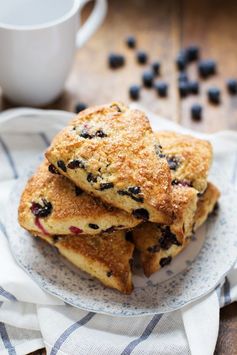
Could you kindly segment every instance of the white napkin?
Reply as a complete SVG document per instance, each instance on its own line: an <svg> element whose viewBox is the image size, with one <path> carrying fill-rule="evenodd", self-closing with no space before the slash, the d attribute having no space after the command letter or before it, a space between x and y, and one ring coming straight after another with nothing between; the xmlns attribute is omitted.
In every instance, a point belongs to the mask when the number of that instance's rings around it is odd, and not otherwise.
<svg viewBox="0 0 237 355"><path fill-rule="evenodd" d="M219 326L219 307L230 303L237 299L237 267L232 269L223 282L223 285L204 298L185 307L180 310L167 314L137 317L115 317L97 314L76 309L45 293L15 262L9 250L4 227L5 212L4 208L10 192L15 181L39 156L57 131L63 127L74 114L61 111L48 111L29 109L12 109L0 114L0 249L1 253L0 264L0 354L25 354L45 346L49 354L111 355L148 354L177 354L210 355L214 352ZM227 131L212 135L205 135L192 132L192 134L211 140L214 146L215 159L225 171L227 179L236 187L237 183L237 133ZM182 127L164 119L148 113L154 129L168 129L184 132L190 132Z"/></svg>

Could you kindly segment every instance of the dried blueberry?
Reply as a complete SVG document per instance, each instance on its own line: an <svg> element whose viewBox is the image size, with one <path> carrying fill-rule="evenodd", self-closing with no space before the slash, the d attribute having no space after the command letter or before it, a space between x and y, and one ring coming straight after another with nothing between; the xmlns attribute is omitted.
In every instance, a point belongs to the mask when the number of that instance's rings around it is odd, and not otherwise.
<svg viewBox="0 0 237 355"><path fill-rule="evenodd" d="M119 54L111 53L108 58L108 63L110 68L112 69L116 69L123 66L125 64L125 60L124 56Z"/></svg>
<svg viewBox="0 0 237 355"><path fill-rule="evenodd" d="M112 183L101 183L100 185L100 189L101 191L115 187L113 186L115 185L111 182Z"/></svg>
<svg viewBox="0 0 237 355"><path fill-rule="evenodd" d="M132 243L133 241L133 235L132 231L128 231L127 233L126 231L125 237L126 241L128 241Z"/></svg>
<svg viewBox="0 0 237 355"><path fill-rule="evenodd" d="M63 160L59 160L58 162L57 160L57 164L58 168L59 168L63 171L66 172L67 170L66 166Z"/></svg>
<svg viewBox="0 0 237 355"><path fill-rule="evenodd" d="M237 94L237 80L235 79L229 79L227 82L227 86L228 92L232 95L233 95Z"/></svg>
<svg viewBox="0 0 237 355"><path fill-rule="evenodd" d="M96 176L91 173L90 172L87 176L87 181L92 183L96 183L97 181L97 176Z"/></svg>
<svg viewBox="0 0 237 355"><path fill-rule="evenodd" d="M198 71L200 76L205 79L212 75L216 73L216 62L212 60L203 60L199 62L198 67Z"/></svg>
<svg viewBox="0 0 237 355"><path fill-rule="evenodd" d="M153 72L149 71L145 71L147 72L144 72L142 76L142 80L144 87L151 88L153 85L154 76Z"/></svg>
<svg viewBox="0 0 237 355"><path fill-rule="evenodd" d="M161 97L165 97L167 96L168 86L165 82L158 81L160 82L155 83L154 88L155 86L155 90L156 90L158 95Z"/></svg>
<svg viewBox="0 0 237 355"><path fill-rule="evenodd" d="M191 116L193 120L197 121L201 120L202 116L202 106L199 104L194 104L191 108Z"/></svg>
<svg viewBox="0 0 237 355"><path fill-rule="evenodd" d="M99 227L97 224L89 223L88 226L92 229L96 230L100 228Z"/></svg>
<svg viewBox="0 0 237 355"><path fill-rule="evenodd" d="M135 37L130 35L130 37L129 35L126 39L126 43L129 48L135 48L136 46L136 41Z"/></svg>
<svg viewBox="0 0 237 355"><path fill-rule="evenodd" d="M187 96L189 92L189 86L188 82L180 81L182 82L179 82L178 86L180 97L183 98Z"/></svg>
<svg viewBox="0 0 237 355"><path fill-rule="evenodd" d="M97 130L95 134L95 137L99 137L102 138L107 137L107 133L106 135L102 130Z"/></svg>
<svg viewBox="0 0 237 355"><path fill-rule="evenodd" d="M137 186L132 186L134 187L129 187L128 190L130 192L133 194L137 194L141 193L141 188Z"/></svg>
<svg viewBox="0 0 237 355"><path fill-rule="evenodd" d="M144 198L142 197L137 197L133 195L130 195L130 196L133 200L137 202L142 203L144 202Z"/></svg>
<svg viewBox="0 0 237 355"><path fill-rule="evenodd" d="M213 87L208 90L208 98L211 103L215 104L219 104L220 102L220 90L218 88L214 87Z"/></svg>
<svg viewBox="0 0 237 355"><path fill-rule="evenodd" d="M156 253L160 251L160 246L157 244L154 245L147 248L147 251L151 253Z"/></svg>
<svg viewBox="0 0 237 355"><path fill-rule="evenodd" d="M138 63L141 64L145 64L147 62L148 58L147 53L143 51L138 51L136 56L137 58Z"/></svg>
<svg viewBox="0 0 237 355"><path fill-rule="evenodd" d="M182 73L181 71L178 77L178 81L180 82L185 81L183 82L188 82L188 77L186 72L182 71Z"/></svg>
<svg viewBox="0 0 237 355"><path fill-rule="evenodd" d="M172 260L172 257L171 256L167 256L169 257L161 258L160 262L160 266L163 267L170 264Z"/></svg>
<svg viewBox="0 0 237 355"><path fill-rule="evenodd" d="M56 174L60 175L60 173L56 167L52 164L51 163L48 167L48 171L53 174Z"/></svg>
<svg viewBox="0 0 237 355"><path fill-rule="evenodd" d="M178 70L181 71L185 70L187 63L187 59L186 54L185 52L181 52L176 58L176 65Z"/></svg>
<svg viewBox="0 0 237 355"><path fill-rule="evenodd" d="M145 221L149 220L149 213L146 209L142 208L138 209L136 209L132 211L132 214L135 218L144 220Z"/></svg>
<svg viewBox="0 0 237 355"><path fill-rule="evenodd" d="M176 170L178 167L180 162L178 158L174 156L170 157L167 157L167 161L170 169L172 170Z"/></svg>
<svg viewBox="0 0 237 355"><path fill-rule="evenodd" d="M72 161L68 163L67 168L72 169L82 168L83 170L85 167L85 165L83 161L76 159L72 160Z"/></svg>
<svg viewBox="0 0 237 355"><path fill-rule="evenodd" d="M112 271L108 271L107 273L107 277L111 277L113 274L113 272Z"/></svg>
<svg viewBox="0 0 237 355"><path fill-rule="evenodd" d="M76 186L75 189L76 196L78 196L82 194L83 192L83 191L80 187Z"/></svg>
<svg viewBox="0 0 237 355"><path fill-rule="evenodd" d="M187 59L189 62L197 60L199 57L199 47L195 45L189 45L191 46L187 47L186 51L187 57Z"/></svg>
<svg viewBox="0 0 237 355"><path fill-rule="evenodd" d="M80 102L76 104L75 108L75 112L78 113L86 109L87 107L88 106L84 103Z"/></svg>
<svg viewBox="0 0 237 355"><path fill-rule="evenodd" d="M34 202L32 204L30 209L33 214L37 217L42 218L49 216L51 213L53 208L52 204L45 199L42 199L42 204Z"/></svg>
<svg viewBox="0 0 237 355"><path fill-rule="evenodd" d="M197 81L190 81L188 84L189 89L189 93L196 94L200 93L199 92L199 85Z"/></svg>
<svg viewBox="0 0 237 355"><path fill-rule="evenodd" d="M160 73L160 62L158 61L154 62L153 62L151 66L152 66L152 69L155 75L159 75Z"/></svg>
<svg viewBox="0 0 237 355"><path fill-rule="evenodd" d="M138 100L140 96L140 86L138 85L132 85L131 87L130 85L129 91L129 95L132 100Z"/></svg>

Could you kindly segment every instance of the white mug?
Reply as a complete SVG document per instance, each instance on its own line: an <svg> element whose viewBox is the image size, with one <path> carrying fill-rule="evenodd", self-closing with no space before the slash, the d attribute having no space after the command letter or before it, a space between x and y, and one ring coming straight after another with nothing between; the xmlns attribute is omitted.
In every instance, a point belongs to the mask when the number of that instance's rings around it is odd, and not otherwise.
<svg viewBox="0 0 237 355"><path fill-rule="evenodd" d="M78 14L82 7L90 0L0 0L0 7L0 84L4 95L12 101L18 104L37 106L45 105L58 97L63 89L65 81L70 71L76 48L80 47L85 43L101 24L106 14L107 8L107 0L97 0L91 15L84 25L78 30L79 23L79 18Z"/></svg>

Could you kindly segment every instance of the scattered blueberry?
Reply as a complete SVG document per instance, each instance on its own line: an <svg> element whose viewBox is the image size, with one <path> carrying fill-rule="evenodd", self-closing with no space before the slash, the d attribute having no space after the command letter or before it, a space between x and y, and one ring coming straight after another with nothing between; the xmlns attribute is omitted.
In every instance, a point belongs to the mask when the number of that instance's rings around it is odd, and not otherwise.
<svg viewBox="0 0 237 355"><path fill-rule="evenodd" d="M176 58L176 65L178 70L181 71L185 70L187 64L187 60L185 52L181 52Z"/></svg>
<svg viewBox="0 0 237 355"><path fill-rule="evenodd" d="M85 166L84 162L78 159L76 159L72 160L72 161L68 163L67 168L72 169L82 168L83 170L85 167Z"/></svg>
<svg viewBox="0 0 237 355"><path fill-rule="evenodd" d="M211 103L215 104L219 104L220 102L220 90L217 88L213 87L209 89L208 90L208 98Z"/></svg>
<svg viewBox="0 0 237 355"><path fill-rule="evenodd" d="M138 63L141 64L145 64L147 62L148 58L147 53L143 51L138 51L136 55Z"/></svg>
<svg viewBox="0 0 237 355"><path fill-rule="evenodd" d="M184 82L182 81L187 82L188 81L188 77L186 72L182 71L182 73L181 71L178 77L178 81L180 82Z"/></svg>
<svg viewBox="0 0 237 355"><path fill-rule="evenodd" d="M46 217L51 214L53 206L52 205L52 204L45 199L42 199L42 204L34 202L32 204L30 208L31 212L37 217L42 218Z"/></svg>
<svg viewBox="0 0 237 355"><path fill-rule="evenodd" d="M132 213L135 218L144 220L145 221L149 220L149 213L146 209L142 208L134 210L133 209Z"/></svg>
<svg viewBox="0 0 237 355"><path fill-rule="evenodd" d="M129 89L129 95L132 100L138 100L140 97L140 87L137 85L132 85Z"/></svg>
<svg viewBox="0 0 237 355"><path fill-rule="evenodd" d="M182 82L179 82L178 86L180 97L182 98L186 97L189 93L189 87L188 82L180 81Z"/></svg>
<svg viewBox="0 0 237 355"><path fill-rule="evenodd" d="M125 64L125 60L124 56L119 54L111 53L108 58L108 63L110 68L112 69L116 69L123 66Z"/></svg>
<svg viewBox="0 0 237 355"><path fill-rule="evenodd" d="M83 190L77 186L76 185L75 190L76 196L80 196L83 192Z"/></svg>
<svg viewBox="0 0 237 355"><path fill-rule="evenodd" d="M100 185L100 189L101 191L115 187L113 186L115 185L111 182L109 183L101 183Z"/></svg>
<svg viewBox="0 0 237 355"><path fill-rule="evenodd" d="M89 223L88 226L92 229L96 230L100 228L99 227L97 224Z"/></svg>
<svg viewBox="0 0 237 355"><path fill-rule="evenodd" d="M130 192L133 194L136 194L134 195L141 193L141 188L138 186L132 186L134 187L129 187L128 190Z"/></svg>
<svg viewBox="0 0 237 355"><path fill-rule="evenodd" d="M199 83L196 81L190 81L188 84L189 89L189 93L196 94L200 93L199 92Z"/></svg>
<svg viewBox="0 0 237 355"><path fill-rule="evenodd" d="M161 258L160 262L160 266L163 267L171 263L172 259L172 257L171 256L167 256L169 257Z"/></svg>
<svg viewBox="0 0 237 355"><path fill-rule="evenodd" d="M196 121L200 121L202 118L202 106L199 104L194 104L193 106L192 104L191 111L191 115L192 119Z"/></svg>
<svg viewBox="0 0 237 355"><path fill-rule="evenodd" d="M161 230L162 234L161 238L159 240L159 244L162 249L167 250L170 248L172 244L179 246L182 244L177 240L177 239L175 234L171 232L170 228L167 226L168 227L163 227Z"/></svg>
<svg viewBox="0 0 237 355"><path fill-rule="evenodd" d="M160 62L158 61L154 61L156 62L153 62L151 66L153 71L155 75L159 75L160 73Z"/></svg>
<svg viewBox="0 0 237 355"><path fill-rule="evenodd" d="M227 82L227 86L228 92L232 95L233 95L237 94L237 80L235 79L229 79Z"/></svg>
<svg viewBox="0 0 237 355"><path fill-rule="evenodd" d="M199 62L198 67L198 71L200 76L205 79L212 75L214 75L216 72L216 62L212 60L203 60Z"/></svg>
<svg viewBox="0 0 237 355"><path fill-rule="evenodd" d="M87 107L88 106L84 103L80 102L76 104L75 108L75 112L78 113L86 109Z"/></svg>
<svg viewBox="0 0 237 355"><path fill-rule="evenodd" d="M58 168L59 168L63 171L66 172L67 170L66 166L63 160L59 160L58 162L57 160L57 164Z"/></svg>
<svg viewBox="0 0 237 355"><path fill-rule="evenodd" d="M153 72L149 71L147 71L143 73L142 78L143 85L148 88L151 88L153 86L154 76Z"/></svg>
<svg viewBox="0 0 237 355"><path fill-rule="evenodd" d="M189 62L197 60L199 57L199 47L195 45L191 45L187 47L186 51L187 55L187 59Z"/></svg>
<svg viewBox="0 0 237 355"><path fill-rule="evenodd" d="M56 167L52 164L51 163L48 167L48 171L53 174L56 174L60 175L60 173Z"/></svg>
<svg viewBox="0 0 237 355"><path fill-rule="evenodd" d="M126 39L126 43L129 48L135 48L136 46L136 40L134 36L128 36Z"/></svg>
<svg viewBox="0 0 237 355"><path fill-rule="evenodd" d="M155 84L155 88L157 92L160 97L165 97L167 96L168 86L165 82L158 82L156 83Z"/></svg>
<svg viewBox="0 0 237 355"><path fill-rule="evenodd" d="M130 191L122 190L118 190L117 193L122 196L128 196L134 200L134 201L142 203L144 202L144 199L141 195L140 197L134 196L134 194Z"/></svg>

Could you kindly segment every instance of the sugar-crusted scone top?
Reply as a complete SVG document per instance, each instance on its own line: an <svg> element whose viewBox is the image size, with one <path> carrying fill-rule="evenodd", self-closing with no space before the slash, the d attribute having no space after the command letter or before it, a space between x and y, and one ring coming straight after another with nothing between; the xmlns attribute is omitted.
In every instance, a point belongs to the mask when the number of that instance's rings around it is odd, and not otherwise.
<svg viewBox="0 0 237 355"><path fill-rule="evenodd" d="M212 161L212 145L207 141L198 139L194 137L173 132L163 131L165 132L156 132L156 136L159 141L162 148L161 152L166 158L170 167L172 175L172 184L179 184L188 185L193 187L200 192L202 192L206 189L208 172Z"/></svg>
<svg viewBox="0 0 237 355"><path fill-rule="evenodd" d="M152 131L148 120L144 113L138 110L130 109L120 103L113 103L108 105L100 106L83 111L72 120L69 125L56 136L46 154L47 159L65 175L83 189L99 197L110 204L130 212L137 218L163 223L171 223L172 219L171 186L171 175L167 160L159 157L159 143Z"/></svg>
<svg viewBox="0 0 237 355"><path fill-rule="evenodd" d="M66 234L97 234L102 232L134 227L140 222L136 218L124 211L107 205L98 199L84 192L64 176L57 174L57 170L49 169L49 163L45 160L39 167L34 175L29 180L22 195L19 207L19 221L22 227L34 233L45 231L47 235L57 234L61 235Z"/></svg>

